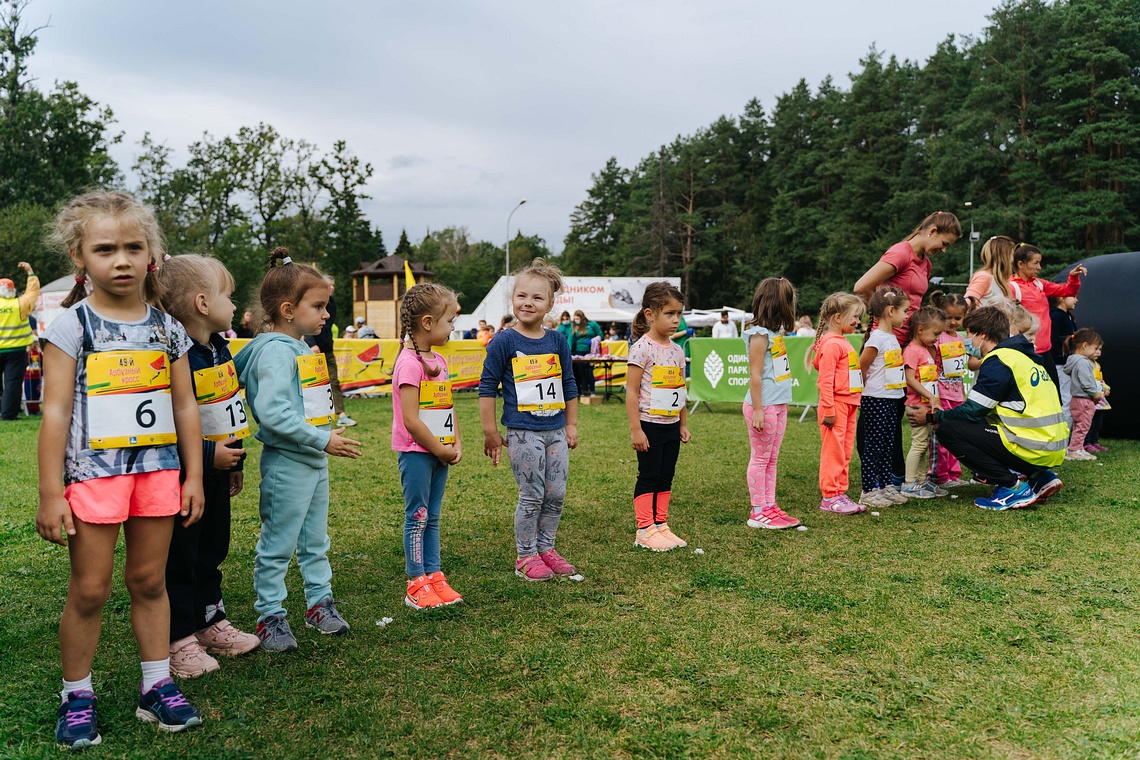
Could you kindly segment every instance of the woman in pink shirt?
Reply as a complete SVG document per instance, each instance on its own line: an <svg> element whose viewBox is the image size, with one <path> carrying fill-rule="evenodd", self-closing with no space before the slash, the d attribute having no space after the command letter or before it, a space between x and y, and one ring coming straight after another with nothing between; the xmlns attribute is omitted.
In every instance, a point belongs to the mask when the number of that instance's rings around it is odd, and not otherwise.
<svg viewBox="0 0 1140 760"><path fill-rule="evenodd" d="M1014 252L1014 275L1009 282L1012 298L1038 319L1039 325L1034 344L1035 352L1040 356L1049 375L1058 387L1058 374L1055 362L1050 352L1052 345L1049 297L1066 297L1078 295L1081 284L1079 277L1087 273L1087 269L1079 264L1069 272L1068 280L1064 285L1037 278L1041 268L1042 254L1038 247L1020 242Z"/></svg>
<svg viewBox="0 0 1140 760"><path fill-rule="evenodd" d="M961 236L961 227L956 215L940 211L929 215L916 227L906 239L890 247L876 263L855 284L854 291L867 303L877 287L888 284L898 288L907 294L911 302L907 312L907 320L894 333L904 347L909 334L909 318L921 305L922 299L927 291L931 269L930 256L944 251Z"/></svg>

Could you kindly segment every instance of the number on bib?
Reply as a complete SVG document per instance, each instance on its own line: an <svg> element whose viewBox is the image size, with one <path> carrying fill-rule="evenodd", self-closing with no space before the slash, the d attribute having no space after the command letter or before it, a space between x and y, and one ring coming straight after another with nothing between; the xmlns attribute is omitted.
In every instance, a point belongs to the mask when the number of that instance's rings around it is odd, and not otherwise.
<svg viewBox="0 0 1140 760"><path fill-rule="evenodd" d="M959 341L940 344L939 349L942 361L942 378L960 378L964 376L967 368L967 361L964 343Z"/></svg>
<svg viewBox="0 0 1140 760"><path fill-rule="evenodd" d="M309 354L297 358L306 422L315 426L319 426L332 423L335 418L332 390L324 354Z"/></svg>
<svg viewBox="0 0 1140 760"><path fill-rule="evenodd" d="M558 355L554 354L542 354L512 358L512 369L517 401L517 407L520 412L528 412L566 409L562 381L562 372Z"/></svg>
<svg viewBox="0 0 1140 760"><path fill-rule="evenodd" d="M419 406L418 411L419 419L426 425L433 436L443 444L452 444L456 442L454 413L451 382L421 381L419 389Z"/></svg>
<svg viewBox="0 0 1140 760"><path fill-rule="evenodd" d="M885 371L885 388L888 390L897 390L906 388L906 383L904 361L901 349L889 349L883 352Z"/></svg>
<svg viewBox="0 0 1140 760"><path fill-rule="evenodd" d="M776 335L772 337L770 350L775 378L775 382L782 382L787 380L791 377L790 364L787 353L784 336L782 335Z"/></svg>
<svg viewBox="0 0 1140 760"><path fill-rule="evenodd" d="M168 355L162 351L112 351L92 354L86 360L88 387L88 426L89 444L92 449L124 448L173 444L177 439L170 388Z"/></svg>
<svg viewBox="0 0 1140 760"><path fill-rule="evenodd" d="M862 392L863 388L863 377L857 354L853 351L849 351L848 356L849 390L851 393Z"/></svg>
<svg viewBox="0 0 1140 760"><path fill-rule="evenodd" d="M195 392L202 425L203 436L206 440L219 441L232 437L243 438L251 435L244 396L239 386L233 361L193 372Z"/></svg>
<svg viewBox="0 0 1140 760"><path fill-rule="evenodd" d="M651 382L650 405L649 411L650 415L667 417L677 417L685 406L687 401L687 395L683 368L666 365L655 365L652 369Z"/></svg>
<svg viewBox="0 0 1140 760"><path fill-rule="evenodd" d="M918 378L921 385L929 392L933 395L937 396L938 388L938 373L936 365L920 365L918 368ZM926 399L922 399L923 403L929 403Z"/></svg>

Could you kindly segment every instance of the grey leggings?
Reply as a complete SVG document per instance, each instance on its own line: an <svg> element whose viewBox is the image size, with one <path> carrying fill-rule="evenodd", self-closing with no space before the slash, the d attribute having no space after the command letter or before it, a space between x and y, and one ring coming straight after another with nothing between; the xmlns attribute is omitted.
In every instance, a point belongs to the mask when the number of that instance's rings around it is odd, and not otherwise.
<svg viewBox="0 0 1140 760"><path fill-rule="evenodd" d="M535 431L508 428L506 432L508 458L519 489L519 496L514 519L517 555L522 558L553 549L566 493L569 451L564 428L547 431Z"/></svg>

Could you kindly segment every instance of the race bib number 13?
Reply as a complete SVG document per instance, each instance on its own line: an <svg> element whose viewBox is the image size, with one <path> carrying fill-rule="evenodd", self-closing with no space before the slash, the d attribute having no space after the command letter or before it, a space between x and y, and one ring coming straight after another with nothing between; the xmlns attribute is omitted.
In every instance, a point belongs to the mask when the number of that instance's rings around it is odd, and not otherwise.
<svg viewBox="0 0 1140 760"><path fill-rule="evenodd" d="M229 361L221 366L211 367L194 372L193 377L196 397L202 425L203 436L206 440L219 441L234 437L239 439L251 435L244 397L239 387L233 362Z"/></svg>
<svg viewBox="0 0 1140 760"><path fill-rule="evenodd" d="M332 423L334 419L333 394L324 354L309 354L297 358L306 422L315 426L319 426Z"/></svg>
<svg viewBox="0 0 1140 760"><path fill-rule="evenodd" d="M512 368L517 400L517 407L520 412L542 411L564 409L566 405L562 385L562 374L559 358L556 354L542 354L517 357L512 358Z"/></svg>
<svg viewBox="0 0 1140 760"><path fill-rule="evenodd" d="M433 436L442 444L453 444L456 440L453 402L452 397L452 387L450 382L421 381L419 388L419 401L418 414L421 421L426 425Z"/></svg>
<svg viewBox="0 0 1140 760"><path fill-rule="evenodd" d="M650 406L649 413L655 416L674 417L679 416L681 410L685 407L687 399L685 380L683 369L679 367L663 365L657 365L652 368L651 383Z"/></svg>
<svg viewBox="0 0 1140 760"><path fill-rule="evenodd" d="M124 448L173 444L177 442L169 380L169 358L164 351L112 351L91 354L86 361L88 388L88 426L89 444L92 449Z"/></svg>

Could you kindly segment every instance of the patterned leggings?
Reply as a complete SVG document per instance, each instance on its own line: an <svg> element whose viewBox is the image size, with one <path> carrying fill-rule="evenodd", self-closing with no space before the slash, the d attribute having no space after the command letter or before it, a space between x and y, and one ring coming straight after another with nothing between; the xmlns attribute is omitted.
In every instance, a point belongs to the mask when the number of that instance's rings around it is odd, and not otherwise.
<svg viewBox="0 0 1140 760"><path fill-rule="evenodd" d="M506 432L508 458L519 489L519 496L514 519L517 555L520 559L553 549L565 499L568 473L569 451L564 428L548 431L536 431L508 428Z"/></svg>
<svg viewBox="0 0 1140 760"><path fill-rule="evenodd" d="M859 425L859 447L862 488L864 492L880 489L891 484L892 466L892 452L901 436L901 430L897 416L898 399L872 397L864 395L861 402Z"/></svg>
<svg viewBox="0 0 1140 760"><path fill-rule="evenodd" d="M781 444L786 431L788 404L765 405L761 408L764 418L764 426L762 431L758 431L751 425L755 409L746 402L742 406L750 441L751 454L746 474L751 506L762 507L776 504L776 487L777 465Z"/></svg>

